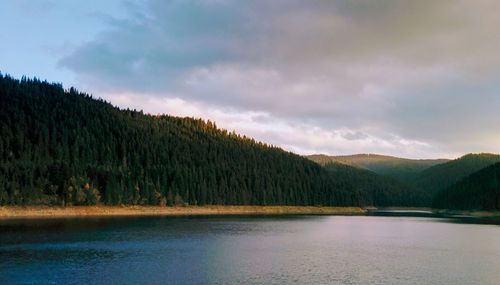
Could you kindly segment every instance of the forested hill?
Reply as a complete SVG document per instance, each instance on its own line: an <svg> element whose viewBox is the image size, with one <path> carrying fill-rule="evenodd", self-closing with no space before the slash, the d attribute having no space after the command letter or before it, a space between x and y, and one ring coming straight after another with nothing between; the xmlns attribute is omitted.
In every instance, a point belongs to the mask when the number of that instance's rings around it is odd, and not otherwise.
<svg viewBox="0 0 500 285"><path fill-rule="evenodd" d="M393 206L399 206L416 207L429 206L432 197L425 192L391 177L380 175L368 170L347 165L342 163L334 162L330 162L323 166L330 171L338 188L357 190L361 194L362 204L367 205L374 205L382 207Z"/></svg>
<svg viewBox="0 0 500 285"><path fill-rule="evenodd" d="M455 209L460 210L500 210L500 164L499 162L470 175L437 194L434 200L433 207L436 208Z"/></svg>
<svg viewBox="0 0 500 285"><path fill-rule="evenodd" d="M415 185L419 188L426 191L432 196L449 187L463 178L471 174L500 161L500 155L485 153L479 154L468 154L454 160L428 168L421 173L420 173L415 182Z"/></svg>
<svg viewBox="0 0 500 285"><path fill-rule="evenodd" d="M97 100L74 89L64 90L61 85L29 79L16 80L0 74L0 204L94 204L98 203L115 204L188 204L321 205L359 205L361 200L356 189L344 189L338 186L330 174L319 165L302 157L217 128L212 122L188 118L179 118L168 116L153 116L130 110L121 110L102 100Z"/></svg>
<svg viewBox="0 0 500 285"><path fill-rule="evenodd" d="M428 168L435 165L447 162L449 160L443 159L409 159L383 155L373 154L360 154L340 156L330 156L318 154L319 155L311 155L306 157L312 160L323 165L329 163L335 162L369 170L382 175L389 176L404 182L409 183L413 181L417 177L419 173Z"/></svg>
<svg viewBox="0 0 500 285"><path fill-rule="evenodd" d="M387 203L395 205L408 206L431 206L433 199L440 205L446 204L443 194L435 199L436 194L440 192L447 193L453 192L449 187L471 174L500 161L500 155L485 153L478 154L468 154L454 160L437 159L433 160L416 160L371 154L363 154L344 156L311 155L306 157L330 169L335 168L341 169L334 175L337 183L341 183L344 188L353 188L364 194L361 197L365 203L383 206ZM468 195L472 195L471 191L460 190ZM464 185L452 189L464 189ZM448 198L452 194L446 194ZM373 175L376 173L381 175Z"/></svg>

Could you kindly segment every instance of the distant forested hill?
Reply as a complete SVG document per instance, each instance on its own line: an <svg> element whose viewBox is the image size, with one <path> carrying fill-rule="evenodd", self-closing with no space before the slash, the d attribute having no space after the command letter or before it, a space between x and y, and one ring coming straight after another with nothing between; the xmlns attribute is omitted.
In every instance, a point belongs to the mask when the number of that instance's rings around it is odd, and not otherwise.
<svg viewBox="0 0 500 285"><path fill-rule="evenodd" d="M404 182L409 183L413 181L422 171L432 166L447 162L449 160L443 159L410 159L374 154L358 154L354 155L338 156L316 155L306 156L312 160L323 165L332 162L336 162L352 166L369 170L382 175L389 176Z"/></svg>
<svg viewBox="0 0 500 285"><path fill-rule="evenodd" d="M337 156L315 155L307 156L312 160L326 166L330 164L335 165L340 164L373 171L378 174L393 178L393 180L383 180L379 177L358 175L358 179L349 179L345 181L358 181L357 189L369 197L369 192L362 185L369 185L372 178L378 181L371 187L372 191L381 185L385 185L385 191L375 191L374 204L383 205L383 197L387 197L393 204L396 199L400 205L409 202L408 206L430 206L437 193L446 189L443 193L450 193L450 186L471 174L500 161L500 155L485 153L479 154L468 154L454 160L416 160L370 154L362 154L347 156ZM341 181L350 175L344 173L336 176L337 181ZM443 201L443 196L440 197L437 201ZM474 195L469 190L468 195ZM359 177L365 177L360 180Z"/></svg>
<svg viewBox="0 0 500 285"><path fill-rule="evenodd" d="M437 194L434 200L433 205L434 208L440 208L464 210L500 210L500 163L496 163L470 175Z"/></svg>
<svg viewBox="0 0 500 285"><path fill-rule="evenodd" d="M485 153L479 154L468 154L457 159L431 167L421 172L415 181L415 185L419 188L433 196L440 191L449 187L463 178L473 173L500 161L500 155Z"/></svg>
<svg viewBox="0 0 500 285"><path fill-rule="evenodd" d="M398 180L391 177L379 175L369 170L359 168L336 162L326 163L324 167L331 172L337 187L344 189L354 189L361 193L362 204L369 205L374 205L382 207L391 206L397 206L420 207L429 205L431 198L427 193L418 189L411 185L403 183Z"/></svg>
<svg viewBox="0 0 500 285"><path fill-rule="evenodd" d="M61 85L44 82L34 79L16 80L0 74L0 204L94 204L98 203L115 204L188 204L321 205L360 205L361 199L357 190L339 187L328 171L315 163L297 155L282 150L217 128L214 123L197 119L147 115L134 110L121 110L102 100L97 100L74 89L64 90Z"/></svg>

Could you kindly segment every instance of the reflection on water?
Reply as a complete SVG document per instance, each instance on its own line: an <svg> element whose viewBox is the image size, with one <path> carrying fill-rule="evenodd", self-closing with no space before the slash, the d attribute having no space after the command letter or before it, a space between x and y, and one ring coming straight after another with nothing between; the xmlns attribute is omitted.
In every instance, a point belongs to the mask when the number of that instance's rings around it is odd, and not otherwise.
<svg viewBox="0 0 500 285"><path fill-rule="evenodd" d="M435 218L356 216L352 217L333 216L329 217L287 217L162 217L0 221L0 284L236 284L469 284L500 284L500 227L492 225L463 224Z"/></svg>

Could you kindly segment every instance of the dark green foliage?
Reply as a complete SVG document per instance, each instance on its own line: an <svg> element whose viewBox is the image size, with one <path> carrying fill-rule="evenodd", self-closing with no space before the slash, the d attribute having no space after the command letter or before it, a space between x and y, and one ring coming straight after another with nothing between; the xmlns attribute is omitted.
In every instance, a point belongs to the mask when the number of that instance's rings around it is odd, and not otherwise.
<svg viewBox="0 0 500 285"><path fill-rule="evenodd" d="M447 162L449 160L443 159L410 159L374 154L357 154L355 155L338 156L316 155L310 155L308 158L323 165L332 162L341 163L355 167L369 170L381 175L392 177L406 183L411 183L421 172L430 167Z"/></svg>
<svg viewBox="0 0 500 285"><path fill-rule="evenodd" d="M437 194L434 200L433 205L434 208L464 210L500 210L500 164L499 162L470 175Z"/></svg>
<svg viewBox="0 0 500 285"><path fill-rule="evenodd" d="M398 201L396 204L400 204L408 206L431 206L432 200L437 193L446 189L463 178L481 169L500 161L500 155L483 153L479 154L469 154L454 160L413 160L380 155L366 154L347 156L333 156L317 155L309 156L308 158L321 164L325 164L335 162L356 167L360 169L367 169L379 174L391 177L398 180L401 183L392 184L388 181L375 183L370 187L369 181L379 179L376 177L364 178L359 182L354 182L360 179L346 179L347 182L351 181L356 184L361 185L357 187L362 193L361 197L366 198L366 193L374 192L370 188L375 188L384 185L386 191L376 191L377 195L374 196L373 204L378 205L383 205L383 197L391 197L387 200ZM342 175L337 175L336 180L342 180ZM410 198L400 200L401 196ZM385 193L391 193L389 196Z"/></svg>
<svg viewBox="0 0 500 285"><path fill-rule="evenodd" d="M457 159L441 164L432 167L425 170L419 175L415 181L415 185L432 196L456 183L463 178L471 174L495 163L500 161L500 155L483 153L479 154L468 154Z"/></svg>
<svg viewBox="0 0 500 285"><path fill-rule="evenodd" d="M134 110L121 110L102 100L97 100L72 88L65 91L60 84L51 84L34 79L15 80L7 76L0 76L0 204L67 204L84 205L100 203L113 204L136 204L201 205L207 204L302 205L359 205L361 200L356 189L345 189L322 167L304 158L271 146L217 128L214 123L197 119L147 115Z"/></svg>
<svg viewBox="0 0 500 285"><path fill-rule="evenodd" d="M333 162L325 164L325 168L331 172L337 187L345 189L354 189L361 194L362 204L367 205L374 205L383 207L392 206L410 206L415 207L428 205L429 198L427 194L407 184L405 184L391 177L379 175L371 171L354 167L340 163Z"/></svg>

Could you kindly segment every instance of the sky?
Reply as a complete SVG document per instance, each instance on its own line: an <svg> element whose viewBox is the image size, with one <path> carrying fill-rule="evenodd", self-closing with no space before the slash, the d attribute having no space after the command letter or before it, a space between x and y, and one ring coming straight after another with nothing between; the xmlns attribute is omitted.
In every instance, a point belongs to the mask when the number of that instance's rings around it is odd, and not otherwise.
<svg viewBox="0 0 500 285"><path fill-rule="evenodd" d="M323 153L333 155L375 153L413 158L455 158L470 152L500 152L500 16L500 1L390 0L325 1L273 0L240 1L218 0L144 0L138 1L100 0L0 0L0 72L17 77L25 75L62 83L67 88L73 86L122 108L143 109L146 113L196 117L213 120L217 125L300 154Z"/></svg>

